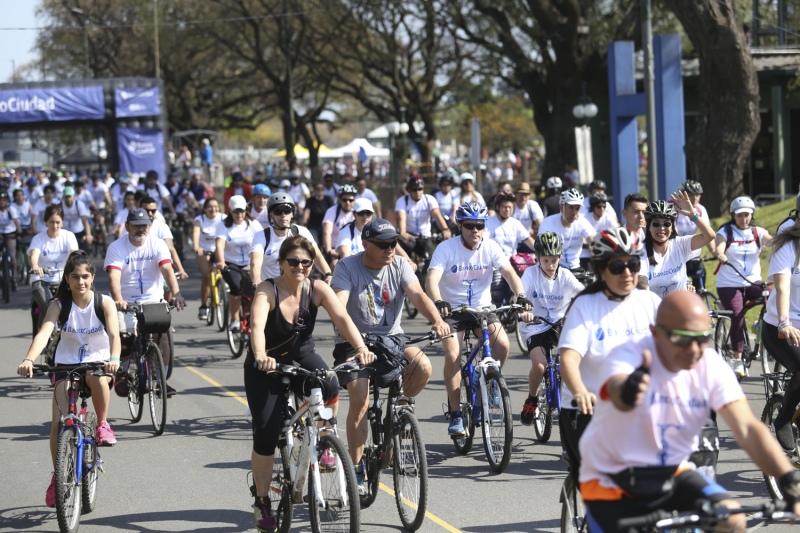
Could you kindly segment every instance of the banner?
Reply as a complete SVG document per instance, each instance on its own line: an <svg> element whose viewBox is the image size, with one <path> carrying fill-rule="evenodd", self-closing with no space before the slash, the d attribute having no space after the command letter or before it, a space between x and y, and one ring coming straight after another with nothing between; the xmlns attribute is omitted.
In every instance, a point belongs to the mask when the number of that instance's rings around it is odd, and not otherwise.
<svg viewBox="0 0 800 533"><path fill-rule="evenodd" d="M100 85L90 87L17 89L0 91L0 123L21 123L78 120L99 120L104 118L105 112L103 90Z"/></svg>
<svg viewBox="0 0 800 533"><path fill-rule="evenodd" d="M157 116L161 114L161 108L160 91L158 87L143 88L135 87L129 88L115 89L115 116L119 118L146 116Z"/></svg>
<svg viewBox="0 0 800 533"><path fill-rule="evenodd" d="M161 129L154 128L117 128L119 163L120 173L136 173L143 176L148 170L156 170L159 174L159 181L166 182L166 173L164 142L164 135Z"/></svg>

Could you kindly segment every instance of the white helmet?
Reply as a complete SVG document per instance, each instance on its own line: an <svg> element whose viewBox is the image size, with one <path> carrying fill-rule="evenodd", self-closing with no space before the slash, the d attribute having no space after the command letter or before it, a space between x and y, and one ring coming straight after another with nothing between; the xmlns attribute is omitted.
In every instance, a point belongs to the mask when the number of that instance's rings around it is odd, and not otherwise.
<svg viewBox="0 0 800 533"><path fill-rule="evenodd" d="M561 192L560 197L560 204L575 205L583 205L584 196L576 189L572 188Z"/></svg>
<svg viewBox="0 0 800 533"><path fill-rule="evenodd" d="M755 209L755 205L752 199L748 196L741 196L734 199L731 203L729 212L732 214L737 214L743 212L748 212L753 214Z"/></svg>
<svg viewBox="0 0 800 533"><path fill-rule="evenodd" d="M457 177L456 182L457 185L461 185L463 181L468 180L474 183L474 178L473 174L466 172Z"/></svg>
<svg viewBox="0 0 800 533"><path fill-rule="evenodd" d="M562 187L562 183L561 178L553 176L555 177L550 177L546 182L546 188L551 189L560 188Z"/></svg>

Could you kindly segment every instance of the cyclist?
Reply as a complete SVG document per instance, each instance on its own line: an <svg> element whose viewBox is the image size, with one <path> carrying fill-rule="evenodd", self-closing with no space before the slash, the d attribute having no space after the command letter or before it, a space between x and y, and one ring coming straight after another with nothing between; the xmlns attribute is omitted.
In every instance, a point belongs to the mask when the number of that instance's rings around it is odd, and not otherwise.
<svg viewBox="0 0 800 533"><path fill-rule="evenodd" d="M341 186L334 182L334 174L329 171L324 174L323 180L324 184L323 191L324 196L329 197L335 203L340 194Z"/></svg>
<svg viewBox="0 0 800 533"><path fill-rule="evenodd" d="M538 233L538 229L544 218L542 211L538 203L530 198L531 194L530 185L526 182L521 182L516 188L514 195L515 201L513 217L520 221L529 233L531 237L535 239ZM530 253L533 249L524 249L528 246L523 244L519 246L519 251Z"/></svg>
<svg viewBox="0 0 800 533"><path fill-rule="evenodd" d="M177 310L182 310L185 306L185 302L180 292L177 279L174 273L169 249L164 241L149 234L152 222L147 212L141 208L135 208L129 211L126 226L127 234L109 245L105 259L104 267L108 274L109 282L109 291L117 307L121 337L126 349L125 358L129 356L130 346L129 342L136 331L136 316L125 312L129 304L143 304L163 301L165 280ZM127 381L123 378L116 383L115 392L122 398L128 395ZM165 368L169 366L169 352L163 351ZM177 392L167 383L167 392L170 397Z"/></svg>
<svg viewBox="0 0 800 533"><path fill-rule="evenodd" d="M548 347L555 347L558 343L558 332L546 323L536 324L529 324L536 316L541 316L554 323L562 319L570 303L584 288L569 270L558 265L563 251L563 242L559 236L551 231L540 234L533 248L538 260L537 264L525 270L521 280L526 295L533 305L533 309L521 315L523 332L532 365L529 374L529 394L524 403L520 418L522 424L529 425L533 423L538 405L538 392L547 363L545 352Z"/></svg>
<svg viewBox="0 0 800 533"><path fill-rule="evenodd" d="M269 496L275 450L281 431L284 386L280 379L265 373L276 368L276 364L296 364L309 370L329 368L316 350L313 337L318 307L325 307L336 329L355 349L355 357L362 364L371 364L373 355L364 344L359 332L342 304L327 284L308 279L309 270L318 251L304 236L288 237L282 244L278 252L281 275L258 284L252 306L251 346L244 362L244 384L249 407L252 415L253 443L251 458L256 494L254 505L257 531L273 532L276 522L272 515ZM324 402L336 412L338 408L339 386L337 377L333 375L322 382ZM291 381L294 392L308 396L316 382L299 378ZM320 462L323 467L330 467L333 456L323 455Z"/></svg>
<svg viewBox="0 0 800 533"><path fill-rule="evenodd" d="M560 212L547 216L540 226L539 232L553 232L560 236L564 244L564 251L561 257L561 265L573 271L580 269L580 253L584 245L584 241L590 241L595 234L595 230L586 218L580 216L580 210L583 203L583 195L575 189L567 189L560 193Z"/></svg>
<svg viewBox="0 0 800 533"><path fill-rule="evenodd" d="M356 191L355 187L349 184L345 184L339 188L338 197L338 203L327 210L322 221L322 248L325 253L325 258L333 269L337 260L337 254L334 247L338 239L338 235L341 228L355 219L353 209Z"/></svg>
<svg viewBox="0 0 800 533"><path fill-rule="evenodd" d="M447 227L452 229L452 219L453 209L458 199L459 193L454 187L454 180L451 174L448 173L441 176L438 182L439 190L434 193L434 197L439 205L440 211L449 223Z"/></svg>
<svg viewBox="0 0 800 533"><path fill-rule="evenodd" d="M648 288L663 297L672 290L683 290L687 288L686 262L691 258L699 255L701 249L714 239L715 234L709 225L694 208L686 192L679 191L672 194L672 203L663 200L651 202L645 212L647 224L644 243L648 267ZM673 226L679 210L700 228L700 234L693 235L677 236Z"/></svg>
<svg viewBox="0 0 800 533"><path fill-rule="evenodd" d="M267 208L267 202L272 193L270 187L263 183L257 183L253 188L251 205L249 207L251 216L265 228L270 225L270 221L269 212Z"/></svg>
<svg viewBox="0 0 800 533"><path fill-rule="evenodd" d="M87 191L91 194L98 211L96 215L98 218L97 222L101 228L104 225L106 212L113 204L110 192L108 186L101 180L102 176L97 172L93 172L91 176L91 182L87 187Z"/></svg>
<svg viewBox="0 0 800 533"><path fill-rule="evenodd" d="M433 251L433 244L431 236L431 223L433 219L442 230L443 239L449 239L452 235L440 211L438 203L432 195L424 194L424 181L418 177L410 177L406 184L407 194L397 199L395 206L399 232L403 238L400 242L400 246L410 255L415 253L419 259L429 257Z"/></svg>
<svg viewBox="0 0 800 533"><path fill-rule="evenodd" d="M158 210L156 200L148 196L142 196L139 201L139 207L146 211L152 223L150 231L150 234L156 238L164 241L169 249L173 263L176 277L180 280L189 278L183 267L182 262L175 248L172 233ZM120 233L123 238L126 234L126 229Z"/></svg>
<svg viewBox="0 0 800 533"><path fill-rule="evenodd" d="M62 322L60 338L54 357L56 372L59 365L74 365L82 363L105 361L104 372L113 375L119 366L121 349L117 317L113 301L108 296L102 296L94 290L95 267L84 251L76 250L71 253L64 267L64 275L59 284L56 298L48 307L43 325L33 340L25 357L16 372L23 377L33 377L33 362L45 348L58 322ZM87 375L86 380L92 394L92 401L98 422L96 433L98 446L113 446L116 442L116 437L107 420L111 381L110 377L98 377ZM49 439L52 462L55 468L60 417L69 413L64 376L57 373L52 406L52 420ZM56 504L55 475L53 475L46 493L46 505L53 508Z"/></svg>
<svg viewBox="0 0 800 533"><path fill-rule="evenodd" d="M206 304L210 293L211 283L211 263L208 259L216 252L216 238L218 225L223 221L223 216L220 212L218 202L214 197L204 200L203 213L195 217L193 223L193 235L192 239L196 256L196 260L201 276L201 303L198 314L198 320L206 320L208 316L208 308Z"/></svg>
<svg viewBox="0 0 800 533"><path fill-rule="evenodd" d="M710 224L710 220L706 208L700 204L700 199L703 192L703 187L699 182L692 180L687 180L680 185L679 190L686 193L695 210L706 223ZM694 287L701 288L705 286L706 271L703 262L698 256L688 260L686 266L687 275L692 279L692 283ZM697 226L686 216L679 214L675 222L675 229L678 236L689 235L694 235L697 231ZM708 249L711 250L711 244Z"/></svg>
<svg viewBox="0 0 800 533"><path fill-rule="evenodd" d="M598 370L599 396L594 416L580 441L582 461L580 469L581 493L587 508L586 519L590 532L617 531L618 519L646 514L655 509L670 511L693 511L704 501L734 509L740 507L722 487L693 470L688 463L696 437L705 423L711 407L723 417L739 444L765 473L777 477L791 511L800 512L800 475L787 459L764 425L754 416L738 383L721 356L708 346L713 336L707 307L698 296L685 290L667 294L659 308L655 324L645 336L617 347ZM745 531L744 514L734 514L721 524L725 531Z"/></svg>
<svg viewBox="0 0 800 533"><path fill-rule="evenodd" d="M251 200L252 192L252 185L246 182L243 174L239 171L235 171L231 176L231 181L229 186L225 189L223 197L224 199L224 205L230 205L230 199L234 196L241 196L245 198L246 202ZM230 213L230 209L226 209L226 214Z"/></svg>
<svg viewBox="0 0 800 533"><path fill-rule="evenodd" d="M34 331L38 331L38 317L33 316L34 306L38 306L40 312L46 312L51 297L51 293L47 286L56 285L61 281L62 271L71 252L79 249L75 235L66 229L62 229L63 219L63 208L58 204L50 206L46 209L44 217L47 222L47 230L34 236L31 242L28 252L30 256L32 294L31 292L32 313ZM56 271L45 272L51 268Z"/></svg>
<svg viewBox="0 0 800 533"><path fill-rule="evenodd" d="M313 193L311 197L307 199L305 208L302 215L301 225L307 227L314 238L314 242L318 244L322 243L322 221L327 211L334 203L330 196L324 195L324 186L320 183L316 183L313 187Z"/></svg>
<svg viewBox="0 0 800 533"><path fill-rule="evenodd" d="M136 192L136 186L133 184L130 176L126 174L120 176L115 184L111 187L110 191L112 195L114 210L118 214L125 206L126 193L129 191Z"/></svg>
<svg viewBox="0 0 800 533"><path fill-rule="evenodd" d="M522 283L499 245L491 239L485 239L483 234L488 214L486 207L475 201L462 204L457 210L455 219L461 234L441 243L435 250L431 261L426 283L426 292L450 326L459 332L458 339L450 337L442 342L445 356L444 379L450 406L459 406L459 393L461 384L459 347L465 329L479 327L478 323L472 318L459 316L454 318L451 313L452 308L465 304L471 307L487 306L491 304L491 271L497 269L511 287L517 303L526 306L531 305L524 293ZM489 313L488 319L493 357L503 366L509 352L509 340L495 313ZM464 435L464 428L460 410L451 410L448 432L451 437L460 437Z"/></svg>
<svg viewBox="0 0 800 533"><path fill-rule="evenodd" d="M137 203L136 198L136 193L132 190L124 192L124 207L118 211L114 219L114 224L112 230L112 234L117 238L121 237L125 230L125 226L128 214L131 209L135 208Z"/></svg>
<svg viewBox="0 0 800 533"><path fill-rule="evenodd" d="M741 379L747 375L747 370L741 357L744 345L744 335L743 330L745 326L744 305L745 301L760 298L762 294L761 286L746 282L731 268L726 268L724 264L731 264L753 283L761 282L761 271L760 254L764 246L769 246L772 237L766 229L753 225L753 215L755 208L753 200L746 196L734 198L730 206L731 220L719 228L712 246L712 254L719 259L716 286L723 308L733 311L730 324L730 338L734 356L732 366L735 374Z"/></svg>
<svg viewBox="0 0 800 533"><path fill-rule="evenodd" d="M17 235L20 231L19 222L15 215L16 215L10 204L9 193L5 190L0 190L0 233L5 243L6 248L11 259L12 272L11 283L12 290L16 291L17 287L16 283L17 275L17 260L16 253Z"/></svg>
<svg viewBox="0 0 800 533"><path fill-rule="evenodd" d="M495 197L495 204L496 214L490 217L486 222L486 234L501 247L505 256L510 259L516 252L518 246L524 244L532 249L534 245L534 239L518 219L512 217L515 197L509 194L501 193ZM494 270L491 289L492 303L498 306L511 297L511 289L502 277L499 271Z"/></svg>
<svg viewBox="0 0 800 533"><path fill-rule="evenodd" d="M795 449L797 435L793 430L792 418L800 401L800 322L800 266L798 262L797 254L800 249L800 225L795 225L775 235L771 244L773 248L767 278L774 283L775 293L768 299L767 307L762 326L762 337L766 351L788 371L793 373L793 377L786 386L783 402L774 422L777 439L785 450Z"/></svg>
<svg viewBox="0 0 800 533"><path fill-rule="evenodd" d="M307 185L301 181L302 173L301 169L293 169L290 173L290 183L287 191L295 202L299 213L305 209L306 201L311 195L311 193ZM356 188L359 189L359 184L357 179L356 182Z"/></svg>
<svg viewBox="0 0 800 533"><path fill-rule="evenodd" d="M340 232L336 247L337 254L341 258L347 257L364 251L364 247L362 241L362 233L365 226L371 221L375 215L373 209L373 204L368 198L357 198L354 204L355 220L344 227Z"/></svg>
<svg viewBox="0 0 800 533"><path fill-rule="evenodd" d="M619 226L616 216L611 214L608 209L609 208L607 196L602 192L596 192L590 197L586 199L585 203L588 202L589 209L585 217L588 222L593 226L595 233L604 229L608 229ZM591 262L591 254L587 247L581 250L580 265L582 269L589 270Z"/></svg>
<svg viewBox="0 0 800 533"><path fill-rule="evenodd" d="M586 287L573 301L567 311L558 345L562 379L562 409L558 420L562 442L570 467L570 473L577 478L580 455L577 443L590 420L595 401L601 385L599 378L606 359L613 350L646 334L650 325L654 323L660 299L654 292L636 289L637 277L640 268L642 245L636 235L623 228L614 228L600 231L592 240L591 247L594 272L600 277Z"/></svg>
<svg viewBox="0 0 800 533"><path fill-rule="evenodd" d="M547 179L545 183L545 197L542 201L542 206L545 217L559 214L560 210L560 195L562 191L562 181L558 176L554 176Z"/></svg>
<svg viewBox="0 0 800 533"><path fill-rule="evenodd" d="M293 220L296 207L293 199L288 193L279 192L272 195L269 199L267 208L269 213L271 225L254 235L249 251L251 276L255 285L266 279L275 278L281 274L278 259L278 253L282 244L286 238L299 235L309 240L317 251L314 261L316 267L322 274L325 280L329 283L332 275L331 270L307 228L294 224Z"/></svg>
<svg viewBox="0 0 800 533"><path fill-rule="evenodd" d="M460 190L454 196L454 200L452 206L452 210L450 218L454 220L456 212L463 203L475 202L488 207L484 198L481 194L475 190L474 183L474 176L470 173L462 173L458 178L457 184L460 186Z"/></svg>
<svg viewBox="0 0 800 533"><path fill-rule="evenodd" d="M159 183L159 176L157 171L150 170L146 172L144 183L139 183L138 190L143 191L148 196L154 199L157 205L157 210L164 212L164 206L166 206L173 219L176 215L174 206L171 200L170 192L163 184Z"/></svg>
<svg viewBox="0 0 800 533"><path fill-rule="evenodd" d="M64 213L63 220L64 228L74 233L82 249L86 249L93 242L92 229L89 223L88 218L90 214L89 209L82 203L75 200L75 189L71 186L67 186L63 189L61 205Z"/></svg>
<svg viewBox="0 0 800 533"><path fill-rule="evenodd" d="M585 197L581 213L588 217L591 211L591 206L589 200L592 196L600 193L606 195L607 188L606 183L602 180L597 180L590 182L586 189L587 193ZM606 211L610 217L617 219L617 214L612 205L608 205Z"/></svg>
<svg viewBox="0 0 800 533"><path fill-rule="evenodd" d="M334 275L331 285L358 330L382 337L381 341L387 348L371 366L376 370L373 376L368 370L340 375L340 384L348 389L349 397L349 409L347 419L348 448L356 470L359 493L365 495L363 466L359 465L368 431L369 377L381 385L387 385L402 371L405 398L413 398L425 387L432 373L432 366L427 356L415 347L406 347L401 323L404 295L433 325L432 329L440 336L450 335L450 328L442 319L432 301L427 297L408 262L394 253L400 236L386 219L377 219L364 226L362 235L364 251L342 259ZM355 353L350 345L339 335L333 354L337 365L351 358ZM401 358L406 358L407 366L400 365Z"/></svg>
<svg viewBox="0 0 800 533"><path fill-rule="evenodd" d="M34 203L33 208L32 223L36 233L39 233L47 230L46 220L44 217L45 210L50 205L61 203L55 200L55 188L51 185L46 185L43 189L43 194L41 198Z"/></svg>
<svg viewBox="0 0 800 533"><path fill-rule="evenodd" d="M26 180L24 189L22 189L24 193L27 200L34 206L43 195L42 188L38 179L32 176Z"/></svg>

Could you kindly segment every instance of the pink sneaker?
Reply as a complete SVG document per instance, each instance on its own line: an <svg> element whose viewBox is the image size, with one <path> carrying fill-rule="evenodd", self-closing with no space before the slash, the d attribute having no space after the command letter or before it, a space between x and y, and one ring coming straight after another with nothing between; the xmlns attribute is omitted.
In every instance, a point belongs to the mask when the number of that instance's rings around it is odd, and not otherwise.
<svg viewBox="0 0 800 533"><path fill-rule="evenodd" d="M335 457L331 453L330 449L325 449L319 461L320 467L320 471L325 472L331 472L335 470L336 464Z"/></svg>
<svg viewBox="0 0 800 533"><path fill-rule="evenodd" d="M51 478L51 481L47 489L46 494L46 506L52 508L56 507L56 496L55 483L55 479L54 474Z"/></svg>
<svg viewBox="0 0 800 533"><path fill-rule="evenodd" d="M113 446L117 441L114 432L110 426L107 422L103 422L97 426L96 430L97 442L97 446Z"/></svg>

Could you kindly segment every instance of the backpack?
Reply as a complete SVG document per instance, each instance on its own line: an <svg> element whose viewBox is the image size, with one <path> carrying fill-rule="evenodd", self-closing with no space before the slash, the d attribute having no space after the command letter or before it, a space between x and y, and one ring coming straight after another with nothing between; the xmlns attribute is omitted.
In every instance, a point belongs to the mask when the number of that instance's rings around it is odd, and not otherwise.
<svg viewBox="0 0 800 533"><path fill-rule="evenodd" d="M98 297L98 293L96 291L93 296L93 304L95 313L105 329L106 327L106 318L103 307L102 296ZM59 312L58 323L62 330L69 317L69 314L71 310L71 305L66 307L62 307Z"/></svg>
<svg viewBox="0 0 800 533"><path fill-rule="evenodd" d="M271 227L264 228L265 243L264 248L265 254L268 249L271 238ZM299 227L295 224L291 224L289 231L289 237L295 237L299 235Z"/></svg>
<svg viewBox="0 0 800 533"><path fill-rule="evenodd" d="M170 188L169 191L171 203L173 207L176 206L180 199L182 197L186 190L182 183L178 183L178 192L174 194Z"/></svg>
<svg viewBox="0 0 800 533"><path fill-rule="evenodd" d="M796 222L798 218L798 210L793 208L790 212L788 217L779 223L777 227L779 228L784 224L789 221Z"/></svg>
<svg viewBox="0 0 800 533"><path fill-rule="evenodd" d="M736 242L738 244L746 244L751 241L734 241L733 239L731 222L724 225L726 233L726 245L725 250L727 250L733 242ZM760 238L758 234L757 227L753 226L752 228L754 240L756 244L758 249L760 250L761 246Z"/></svg>

